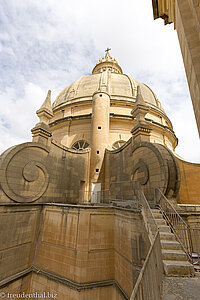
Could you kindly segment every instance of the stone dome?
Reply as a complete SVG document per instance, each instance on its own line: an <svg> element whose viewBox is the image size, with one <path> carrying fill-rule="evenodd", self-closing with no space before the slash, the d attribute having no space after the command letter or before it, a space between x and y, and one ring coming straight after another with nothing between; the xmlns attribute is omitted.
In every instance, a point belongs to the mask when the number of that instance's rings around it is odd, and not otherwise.
<svg viewBox="0 0 200 300"><path fill-rule="evenodd" d="M100 97L104 94L109 95L109 108L107 112L109 115L109 140L108 149L113 149L129 140L132 135L131 132L136 123L136 117L131 113L135 106L137 95L139 90L146 105L147 113L145 117L146 121L150 124L152 132L151 137L152 142L166 145L173 151L177 144L177 139L174 133L172 124L167 116L154 92L146 85L123 73L121 68L116 60L107 52L105 56L99 59L93 70L91 75L86 75L81 77L70 85L63 89L56 98L52 106L53 116L49 123L53 138L61 144L70 148L78 147L81 149L83 144L91 145L92 124L94 100L96 94L100 92Z"/></svg>
<svg viewBox="0 0 200 300"><path fill-rule="evenodd" d="M92 74L81 77L73 83L62 90L55 100L53 104L53 110L59 109L64 106L69 104L91 100L94 93L99 90L103 90L107 92L110 96L111 101L113 100L122 101L135 102L136 97L137 93L137 86L140 86L141 92L145 101L147 105L151 107L161 111L163 113L165 113L157 97L151 89L146 85L136 80L130 76L122 73L122 69L121 68L115 59L110 56L110 54L106 54L106 56L99 60L93 70Z"/></svg>
<svg viewBox="0 0 200 300"><path fill-rule="evenodd" d="M140 82L125 74L110 73L109 75L107 87L112 100L125 100L133 102L135 101L137 92L137 86L139 85L145 101L148 105L152 106L164 112L164 111L158 99L151 89L146 85ZM53 110L60 107L77 101L92 100L92 96L99 88L101 81L102 77L102 73L98 73L100 74L95 74L83 76L70 85L63 89L57 97L53 105Z"/></svg>

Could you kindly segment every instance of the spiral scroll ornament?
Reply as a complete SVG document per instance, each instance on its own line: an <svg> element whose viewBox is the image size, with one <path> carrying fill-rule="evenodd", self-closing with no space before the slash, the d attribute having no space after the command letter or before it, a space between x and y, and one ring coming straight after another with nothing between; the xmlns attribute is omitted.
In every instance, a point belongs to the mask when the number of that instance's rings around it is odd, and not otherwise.
<svg viewBox="0 0 200 300"><path fill-rule="evenodd" d="M133 169L132 170L132 180L139 181L142 186L144 193L148 200L154 200L154 192L156 188L159 188L165 196L171 195L175 196L178 192L180 179L178 166L173 155L165 146L158 144L154 144L147 142L142 142L135 144L132 148Z"/></svg>
<svg viewBox="0 0 200 300"><path fill-rule="evenodd" d="M141 159L138 160L140 161L136 164L134 166L132 170L132 180L135 180L135 176L137 173L137 180L141 185L145 185L149 179L149 170L147 164Z"/></svg>
<svg viewBox="0 0 200 300"><path fill-rule="evenodd" d="M47 189L49 182L49 173L47 167L45 166L46 158L48 153L48 149L44 146L36 143L26 143L17 146L11 149L3 159L1 165L1 177L0 175L2 189L8 197L14 201L23 203L36 201L38 199L44 194Z"/></svg>

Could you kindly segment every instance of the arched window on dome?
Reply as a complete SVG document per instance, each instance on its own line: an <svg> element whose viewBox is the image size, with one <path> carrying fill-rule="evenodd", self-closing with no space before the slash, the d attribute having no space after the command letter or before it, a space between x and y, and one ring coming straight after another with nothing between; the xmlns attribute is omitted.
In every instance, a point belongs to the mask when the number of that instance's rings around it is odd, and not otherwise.
<svg viewBox="0 0 200 300"><path fill-rule="evenodd" d="M84 140L80 140L80 141L75 142L72 147L72 149L81 151L82 150L83 150L89 147L89 143L88 142Z"/></svg>
<svg viewBox="0 0 200 300"><path fill-rule="evenodd" d="M118 140L120 141L116 141L112 146L113 149L115 150L119 148L127 142L123 140Z"/></svg>

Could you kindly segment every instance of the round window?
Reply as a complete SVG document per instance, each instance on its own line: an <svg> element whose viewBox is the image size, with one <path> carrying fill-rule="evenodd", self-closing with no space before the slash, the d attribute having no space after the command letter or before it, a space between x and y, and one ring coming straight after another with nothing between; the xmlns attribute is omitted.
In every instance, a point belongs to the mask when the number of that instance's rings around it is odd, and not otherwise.
<svg viewBox="0 0 200 300"><path fill-rule="evenodd" d="M72 149L77 150L83 150L89 147L89 143L87 141L81 140L79 141L78 141L75 143L74 144L72 147Z"/></svg>
<svg viewBox="0 0 200 300"><path fill-rule="evenodd" d="M125 141L121 140L116 142L112 145L112 148L115 150L119 148L127 142Z"/></svg>

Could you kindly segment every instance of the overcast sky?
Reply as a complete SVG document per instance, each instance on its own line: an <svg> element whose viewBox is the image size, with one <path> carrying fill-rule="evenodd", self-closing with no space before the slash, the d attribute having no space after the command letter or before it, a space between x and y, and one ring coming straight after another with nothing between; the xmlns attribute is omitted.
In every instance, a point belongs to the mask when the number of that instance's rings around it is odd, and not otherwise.
<svg viewBox="0 0 200 300"><path fill-rule="evenodd" d="M189 93L180 49L176 32L173 28L173 24L164 26L163 20L153 20L153 16L151 0L100 0L44 0L7 0L1 1L0 12L0 112L0 152L13 145L32 140L30 130L38 121L35 112L42 104L46 96L48 89L52 89L52 102L62 89L83 75L90 74L99 57L104 55L104 50L108 47L112 48L111 53L117 60L125 73L150 86L157 95L162 105L173 124L175 132L179 140L179 145L176 150L177 154L187 160L194 162L200 162L200 144L195 120Z"/></svg>

